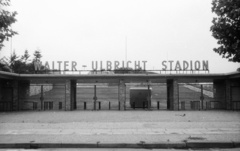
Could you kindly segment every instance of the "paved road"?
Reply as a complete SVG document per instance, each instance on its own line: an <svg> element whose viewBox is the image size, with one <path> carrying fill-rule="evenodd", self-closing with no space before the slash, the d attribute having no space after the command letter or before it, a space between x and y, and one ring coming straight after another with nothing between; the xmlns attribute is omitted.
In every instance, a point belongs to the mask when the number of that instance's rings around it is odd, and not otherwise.
<svg viewBox="0 0 240 151"><path fill-rule="evenodd" d="M68 143L101 144L121 143L138 144L152 144L163 143L186 142L240 142L240 112L224 111L85 111L74 111L72 112L22 112L0 113L0 143Z"/></svg>
<svg viewBox="0 0 240 151"><path fill-rule="evenodd" d="M205 149L105 149L107 148L101 149L97 149L91 148L89 149L85 148L81 149L77 148L73 149L75 148L65 148L61 149L63 148L49 149L49 148L47 149L0 149L0 151L67 151L65 150L70 151L150 151L148 150L155 151L239 151L240 149L240 148L233 148L219 149L215 148Z"/></svg>

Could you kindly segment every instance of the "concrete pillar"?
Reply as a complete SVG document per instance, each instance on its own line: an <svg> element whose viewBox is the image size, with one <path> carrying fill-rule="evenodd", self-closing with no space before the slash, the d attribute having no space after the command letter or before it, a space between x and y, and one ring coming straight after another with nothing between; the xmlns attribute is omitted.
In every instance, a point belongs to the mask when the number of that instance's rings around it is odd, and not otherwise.
<svg viewBox="0 0 240 151"><path fill-rule="evenodd" d="M71 80L71 102L72 110L76 110L77 109L76 94L76 80Z"/></svg>
<svg viewBox="0 0 240 151"><path fill-rule="evenodd" d="M226 80L225 83L225 103L226 101L224 109L231 110L232 109L232 105L231 100L232 102L231 89L231 84L230 80Z"/></svg>
<svg viewBox="0 0 240 151"><path fill-rule="evenodd" d="M240 108L240 93L239 95L240 89L240 79L230 79L232 80L228 79L230 80L226 80L226 100L228 103L229 104L227 109L238 110L240 109L239 106Z"/></svg>
<svg viewBox="0 0 240 151"><path fill-rule="evenodd" d="M120 110L124 110L125 109L126 95L126 86L124 82L124 80L120 80L119 83L119 94L118 98L120 105Z"/></svg>
<svg viewBox="0 0 240 151"><path fill-rule="evenodd" d="M168 101L169 107L168 109L173 110L179 110L179 94L178 81L175 79L168 79L167 82L167 99L169 102Z"/></svg>
<svg viewBox="0 0 240 151"><path fill-rule="evenodd" d="M30 81L18 81L18 110L22 110L26 107L24 107L25 103L23 102L28 101L29 96L30 92ZM39 110L40 108L40 101L38 104Z"/></svg>
<svg viewBox="0 0 240 151"><path fill-rule="evenodd" d="M76 81L74 80L66 80L65 93L65 110L68 111L76 109Z"/></svg>
<svg viewBox="0 0 240 151"><path fill-rule="evenodd" d="M231 106L228 105L230 105L229 102L226 101L226 91L227 93L226 89L227 91L226 86L226 81L224 80L215 80L213 81L214 95L213 93L214 97L214 101L217 101L221 103L221 108L224 109L226 109Z"/></svg>
<svg viewBox="0 0 240 151"><path fill-rule="evenodd" d="M70 95L71 89L71 81L70 80L66 80L65 87L65 109L66 111L70 111L71 109L71 93Z"/></svg>
<svg viewBox="0 0 240 151"><path fill-rule="evenodd" d="M18 111L19 109L19 91L18 93L19 90L18 85L18 81L14 80L13 82L12 80L12 92L13 96L12 109L14 111Z"/></svg>
<svg viewBox="0 0 240 151"><path fill-rule="evenodd" d="M2 88L3 84L3 80L0 79L0 102L3 98L3 86Z"/></svg>

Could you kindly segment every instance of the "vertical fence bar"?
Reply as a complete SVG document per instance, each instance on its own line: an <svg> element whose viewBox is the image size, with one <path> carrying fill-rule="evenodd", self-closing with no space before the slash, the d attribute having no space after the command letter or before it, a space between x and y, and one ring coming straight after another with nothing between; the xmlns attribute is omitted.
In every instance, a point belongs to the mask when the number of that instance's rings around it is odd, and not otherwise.
<svg viewBox="0 0 240 151"><path fill-rule="evenodd" d="M18 104L17 102L18 106L17 104L17 110L20 111L20 92L18 91L20 91L19 87L19 83L18 81L17 90L17 100Z"/></svg>
<svg viewBox="0 0 240 151"><path fill-rule="evenodd" d="M94 85L94 99L93 97L94 101L94 110L96 110L96 99L97 101L96 94L96 85Z"/></svg>
<svg viewBox="0 0 240 151"><path fill-rule="evenodd" d="M120 100L118 103L118 110L120 110Z"/></svg>
<svg viewBox="0 0 240 151"><path fill-rule="evenodd" d="M43 85L41 85L41 95L40 99L41 103L41 110L43 110Z"/></svg>
<svg viewBox="0 0 240 151"><path fill-rule="evenodd" d="M127 89L126 91L127 87L125 82L124 86L125 84L125 95L124 106L124 110L126 110L126 106L127 96L126 92L127 94Z"/></svg>
<svg viewBox="0 0 240 151"><path fill-rule="evenodd" d="M201 102L202 110L204 109L203 104L204 99L203 90L203 85L201 85L201 94L200 98ZM200 110L200 109L199 108L199 110Z"/></svg>
<svg viewBox="0 0 240 151"><path fill-rule="evenodd" d="M147 108L150 109L150 85L148 83L148 97L147 104Z"/></svg>
<svg viewBox="0 0 240 151"><path fill-rule="evenodd" d="M109 110L111 110L111 102L109 100Z"/></svg>
<svg viewBox="0 0 240 151"><path fill-rule="evenodd" d="M84 110L88 109L87 108L87 102L83 102L84 106Z"/></svg>
<svg viewBox="0 0 240 151"><path fill-rule="evenodd" d="M99 110L101 110L101 102L99 100L98 104L99 102Z"/></svg>
<svg viewBox="0 0 240 151"><path fill-rule="evenodd" d="M66 82L65 84L65 112L66 110Z"/></svg>
<svg viewBox="0 0 240 151"><path fill-rule="evenodd" d="M160 107L160 102L158 100L157 104L157 108L159 111Z"/></svg>
<svg viewBox="0 0 240 151"><path fill-rule="evenodd" d="M179 100L180 102L179 97L179 84L177 82L177 95L178 107L178 112L179 110L180 103Z"/></svg>

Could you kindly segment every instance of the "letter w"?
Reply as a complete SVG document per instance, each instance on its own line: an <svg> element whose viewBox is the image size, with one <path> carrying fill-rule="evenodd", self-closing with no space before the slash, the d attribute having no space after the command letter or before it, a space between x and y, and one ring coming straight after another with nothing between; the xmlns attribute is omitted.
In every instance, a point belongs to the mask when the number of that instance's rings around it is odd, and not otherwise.
<svg viewBox="0 0 240 151"><path fill-rule="evenodd" d="M34 67L35 71L40 70L41 70L42 62L36 62L35 60L34 65Z"/></svg>

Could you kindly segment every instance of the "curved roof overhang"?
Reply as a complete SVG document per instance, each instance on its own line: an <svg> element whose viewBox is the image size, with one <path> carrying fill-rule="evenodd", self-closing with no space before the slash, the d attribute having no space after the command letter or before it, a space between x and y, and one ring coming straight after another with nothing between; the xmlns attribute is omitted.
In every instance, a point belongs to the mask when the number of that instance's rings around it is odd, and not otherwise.
<svg viewBox="0 0 240 151"><path fill-rule="evenodd" d="M169 79L175 79L179 81L177 82L184 82L182 83L191 82L213 82L214 80L229 79L240 79L240 72L236 72L223 74L213 74L209 73L205 74L103 74L105 75L99 74L66 74L19 74L0 71L0 79L22 80L32 81L33 82L57 82L69 80L75 80L80 83L97 83L95 82L104 83L118 83L120 79L121 80L125 80L123 81L127 83L134 82L144 82L159 83L164 83Z"/></svg>

